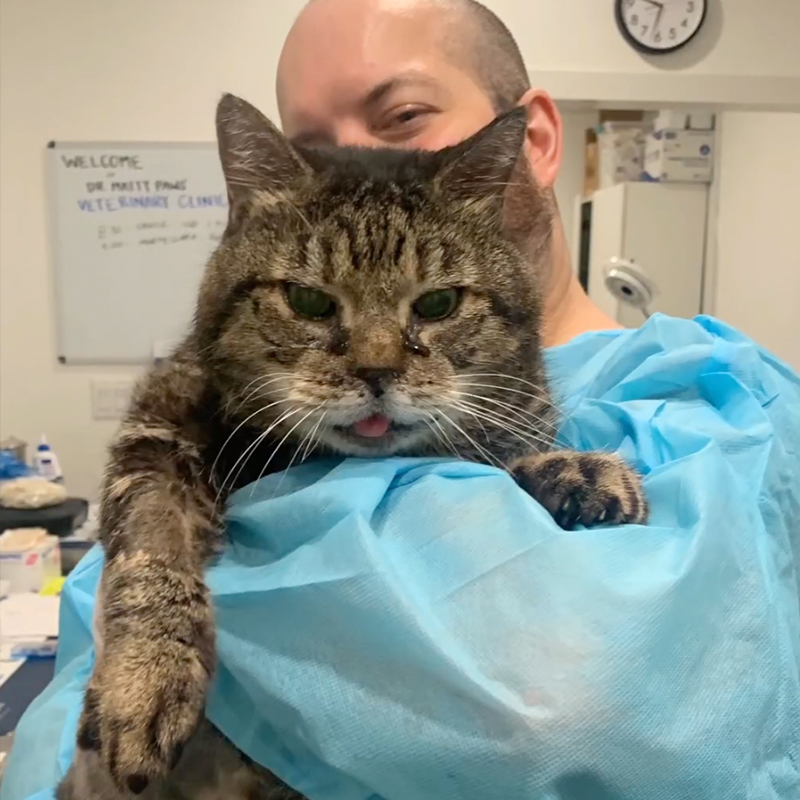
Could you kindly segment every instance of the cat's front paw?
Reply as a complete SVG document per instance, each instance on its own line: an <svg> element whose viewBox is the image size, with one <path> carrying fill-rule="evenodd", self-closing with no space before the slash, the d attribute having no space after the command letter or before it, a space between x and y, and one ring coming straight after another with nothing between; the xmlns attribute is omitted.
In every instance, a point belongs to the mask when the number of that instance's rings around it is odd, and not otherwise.
<svg viewBox="0 0 800 800"><path fill-rule="evenodd" d="M79 728L78 743L81 748L97 750L115 783L123 790L138 794L143 792L151 781L166 776L179 760L184 746L196 729L203 713L213 660L213 636L210 626L208 632L198 629L196 638L185 640L143 636L118 637L99 660L87 691Z"/></svg>
<svg viewBox="0 0 800 800"><path fill-rule="evenodd" d="M542 505L546 508L560 526L568 530L579 524L589 526L602 523L620 524L625 523L645 523L648 516L648 507L642 486L641 477L616 454L557 451L523 457L513 462L510 467L517 482Z"/></svg>

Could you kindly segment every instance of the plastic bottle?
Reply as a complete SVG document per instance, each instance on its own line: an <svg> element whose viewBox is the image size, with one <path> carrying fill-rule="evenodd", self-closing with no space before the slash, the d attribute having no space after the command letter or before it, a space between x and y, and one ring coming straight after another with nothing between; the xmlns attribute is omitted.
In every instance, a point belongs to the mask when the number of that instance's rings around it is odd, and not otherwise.
<svg viewBox="0 0 800 800"><path fill-rule="evenodd" d="M44 435L42 435L40 443L35 454L33 463L34 469L39 476L53 482L63 482L63 475L58 458L55 453L51 448Z"/></svg>

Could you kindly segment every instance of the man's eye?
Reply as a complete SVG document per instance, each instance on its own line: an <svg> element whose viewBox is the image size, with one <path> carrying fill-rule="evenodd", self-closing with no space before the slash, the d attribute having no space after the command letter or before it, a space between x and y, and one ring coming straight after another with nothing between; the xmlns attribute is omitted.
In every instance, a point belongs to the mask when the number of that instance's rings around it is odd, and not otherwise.
<svg viewBox="0 0 800 800"><path fill-rule="evenodd" d="M395 132L402 133L412 129L416 130L423 122L425 117L432 113L432 109L422 106L403 106L393 109L383 114L376 123L376 130L379 132Z"/></svg>
<svg viewBox="0 0 800 800"><path fill-rule="evenodd" d="M418 109L409 109L401 112L396 115L395 121L400 124L404 124L412 121L418 117L422 112Z"/></svg>

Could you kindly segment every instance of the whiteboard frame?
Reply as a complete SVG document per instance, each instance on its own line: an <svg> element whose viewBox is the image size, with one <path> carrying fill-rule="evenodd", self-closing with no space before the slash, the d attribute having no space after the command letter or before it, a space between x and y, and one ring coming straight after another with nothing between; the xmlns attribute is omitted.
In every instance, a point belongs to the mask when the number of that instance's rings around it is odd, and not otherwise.
<svg viewBox="0 0 800 800"><path fill-rule="evenodd" d="M46 205L46 233L48 240L48 255L53 281L53 309L55 336L55 351L59 365L80 367L91 366L146 366L154 363L155 359L142 360L138 359L92 359L68 357L64 354L64 346L66 321L62 312L61 295L64 290L62 279L62 269L58 257L57 236L58 232L57 221L58 214L57 177L55 161L49 157L51 152L57 152L59 148L81 150L138 148L143 149L185 149L212 150L218 154L218 143L214 141L175 142L143 141L74 141L53 139L48 141L45 150L45 185L47 198Z"/></svg>

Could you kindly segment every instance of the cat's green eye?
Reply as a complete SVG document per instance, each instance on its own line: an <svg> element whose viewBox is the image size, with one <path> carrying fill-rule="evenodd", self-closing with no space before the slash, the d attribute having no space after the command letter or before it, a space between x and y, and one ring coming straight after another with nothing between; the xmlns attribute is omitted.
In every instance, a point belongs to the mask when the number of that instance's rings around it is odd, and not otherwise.
<svg viewBox="0 0 800 800"><path fill-rule="evenodd" d="M321 290L293 283L288 283L285 288L287 302L294 312L301 316L311 319L323 319L331 316L335 313L336 307L334 300L327 294Z"/></svg>
<svg viewBox="0 0 800 800"><path fill-rule="evenodd" d="M458 289L452 288L430 292L419 297L412 307L418 317L426 321L435 321L444 319L452 315L458 307L462 292Z"/></svg>

